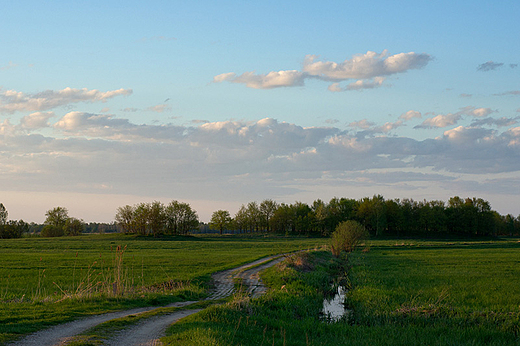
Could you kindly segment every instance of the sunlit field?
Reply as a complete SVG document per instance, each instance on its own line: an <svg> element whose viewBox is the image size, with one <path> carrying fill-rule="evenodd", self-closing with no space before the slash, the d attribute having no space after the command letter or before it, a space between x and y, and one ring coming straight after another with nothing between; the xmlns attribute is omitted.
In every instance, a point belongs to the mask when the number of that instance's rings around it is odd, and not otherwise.
<svg viewBox="0 0 520 346"><path fill-rule="evenodd" d="M115 234L76 237L72 238L26 238L0 241L0 342L8 339L17 333L26 333L85 315L138 306L159 305L174 301L204 298L211 273L236 266L269 255L317 247L325 243L326 239L314 238L266 237L261 236L221 237L164 237L160 239Z"/></svg>
<svg viewBox="0 0 520 346"><path fill-rule="evenodd" d="M224 306L212 308L172 326L166 339L170 344L199 345L433 345L517 345L520 341L518 334L520 330L520 251L518 240L496 241L440 241L408 240L371 240L369 251L350 254L346 263L339 262L326 253L322 253L308 265L281 266L266 272L265 279L273 288L268 295L252 301L242 297ZM348 279L342 283L348 288L347 305L351 312L338 323L326 323L321 314L322 302L332 282L346 274Z"/></svg>

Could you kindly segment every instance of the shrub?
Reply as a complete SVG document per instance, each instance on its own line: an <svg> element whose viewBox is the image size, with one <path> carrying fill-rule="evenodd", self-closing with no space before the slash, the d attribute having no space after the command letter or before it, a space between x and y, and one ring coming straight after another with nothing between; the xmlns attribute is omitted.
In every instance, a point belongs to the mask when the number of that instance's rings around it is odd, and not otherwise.
<svg viewBox="0 0 520 346"><path fill-rule="evenodd" d="M368 237L368 233L362 225L355 221L349 220L341 223L337 226L331 237L331 246L332 252L334 256L338 257L342 251L348 252L352 252L360 243Z"/></svg>
<svg viewBox="0 0 520 346"><path fill-rule="evenodd" d="M45 225L42 231L41 232L41 236L46 237L59 237L64 235L64 231L62 227L60 227L52 225Z"/></svg>

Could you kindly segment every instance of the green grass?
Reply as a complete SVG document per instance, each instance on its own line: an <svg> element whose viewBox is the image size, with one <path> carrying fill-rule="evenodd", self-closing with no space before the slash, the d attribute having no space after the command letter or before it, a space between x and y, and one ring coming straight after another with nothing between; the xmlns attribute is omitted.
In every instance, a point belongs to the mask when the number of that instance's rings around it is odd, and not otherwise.
<svg viewBox="0 0 520 346"><path fill-rule="evenodd" d="M520 321L520 245L516 240L502 241L481 241L397 240L372 240L369 253L356 252L349 257L349 285L348 304L354 311L350 317L335 323L322 322L320 315L324 294L333 280L344 273L345 265L325 253L318 253L310 257L308 266L288 265L270 269L263 278L273 288L267 295L255 300L237 296L235 301L219 307L214 307L189 317L170 327L165 343L179 345L518 345Z"/></svg>
<svg viewBox="0 0 520 346"><path fill-rule="evenodd" d="M0 343L43 328L87 315L141 306L162 305L176 301L204 298L211 273L243 264L268 255L315 247L325 243L325 239L256 236L250 237L222 237L210 236L149 238L115 234L111 235L93 235L70 238L25 238L0 241L0 334ZM125 287L123 294L119 289L114 295L113 284L117 267ZM118 246L125 248L121 264L117 264L116 250Z"/></svg>

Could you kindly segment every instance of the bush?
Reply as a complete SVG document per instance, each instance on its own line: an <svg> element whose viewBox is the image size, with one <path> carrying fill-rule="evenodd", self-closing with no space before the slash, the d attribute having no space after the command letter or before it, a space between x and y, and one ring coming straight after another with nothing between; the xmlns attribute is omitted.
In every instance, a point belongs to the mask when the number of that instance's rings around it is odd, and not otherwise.
<svg viewBox="0 0 520 346"><path fill-rule="evenodd" d="M59 237L64 235L64 231L62 227L60 227L52 225L45 225L42 231L41 232L41 236L46 237Z"/></svg>
<svg viewBox="0 0 520 346"><path fill-rule="evenodd" d="M332 252L334 256L338 257L342 251L348 252L352 252L362 241L368 238L368 233L362 225L355 221L349 220L341 223L337 226L331 237L331 246Z"/></svg>

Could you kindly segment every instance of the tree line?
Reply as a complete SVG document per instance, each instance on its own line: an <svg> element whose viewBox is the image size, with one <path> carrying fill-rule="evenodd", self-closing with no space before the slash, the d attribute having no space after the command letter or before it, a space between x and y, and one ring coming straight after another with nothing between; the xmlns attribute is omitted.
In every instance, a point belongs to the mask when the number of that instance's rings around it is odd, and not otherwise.
<svg viewBox="0 0 520 346"><path fill-rule="evenodd" d="M453 234L458 235L520 235L520 216L515 217L510 214L503 216L491 209L490 203L480 198L463 198L456 196L449 199L447 203L438 200L428 201L415 201L411 199L385 199L380 195L360 199L334 198L327 203L319 199L314 201L311 205L301 202L296 202L292 204L278 203L271 200L265 200L259 204L255 202L242 205L233 218L227 210L218 210L213 213L209 226L221 233L228 231L240 233L261 231L268 232L279 232L289 234L330 235L341 222L352 220L360 223L374 236L420 236Z"/></svg>
<svg viewBox="0 0 520 346"><path fill-rule="evenodd" d="M318 199L311 204L296 201L291 204L281 203L268 199L261 202L251 202L242 205L233 217L227 210L217 210L212 215L209 228L220 233L243 233L262 232L327 236L331 234L341 222L352 220L364 226L371 235L380 236L413 236L458 235L507 236L520 235L520 214L517 218L510 214L504 216L491 209L490 203L480 198L470 198L452 197L446 202L437 200L429 201L415 201L411 199L386 199L380 195L360 199L340 198L334 197L328 203ZM56 207L46 212L46 219L43 225L29 224L21 220L8 220L8 213L4 205L0 202L0 239L21 237L25 233L38 233L47 237L68 235L73 236L86 232L118 232L158 236L163 234L184 235L197 231L202 226L209 227L199 222L198 214L189 204L173 200L168 205L157 201L119 207L116 212L114 224L85 223L80 219L69 216L66 207Z"/></svg>
<svg viewBox="0 0 520 346"><path fill-rule="evenodd" d="M140 203L133 206L127 205L118 208L115 217L116 222L120 227L121 231L125 233L133 233L141 235L150 235L157 236L162 234L179 235L186 235L199 227L199 219L197 213L193 210L189 204L174 200L166 205L158 201L148 203Z"/></svg>

